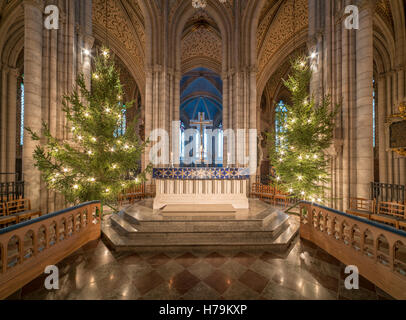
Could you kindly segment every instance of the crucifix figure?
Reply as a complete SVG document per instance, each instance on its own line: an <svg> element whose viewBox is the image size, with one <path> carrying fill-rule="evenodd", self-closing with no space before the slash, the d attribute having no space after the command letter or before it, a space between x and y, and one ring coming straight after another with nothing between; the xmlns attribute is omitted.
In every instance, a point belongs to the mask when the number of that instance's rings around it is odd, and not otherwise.
<svg viewBox="0 0 406 320"><path fill-rule="evenodd" d="M199 112L199 119L197 120L191 120L190 122L190 126L196 127L199 129L200 133L200 162L203 163L204 161L204 145L203 147L204 141L204 130L206 127L213 126L213 121L209 120L205 120L205 114L201 112L200 114Z"/></svg>

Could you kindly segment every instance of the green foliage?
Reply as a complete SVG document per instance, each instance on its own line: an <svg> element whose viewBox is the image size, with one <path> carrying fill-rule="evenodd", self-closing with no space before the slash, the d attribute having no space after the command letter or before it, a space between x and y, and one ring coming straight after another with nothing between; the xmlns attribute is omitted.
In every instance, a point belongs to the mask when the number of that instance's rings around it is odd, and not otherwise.
<svg viewBox="0 0 406 320"><path fill-rule="evenodd" d="M122 122L123 112L132 107L133 102L122 104L123 88L120 82L120 75L107 49L103 49L103 53L95 57L95 68L91 81L91 90L87 89L84 74L80 75L77 80L77 91L63 97L63 109L69 124L66 129L70 137L63 141L59 140L51 135L48 125L44 122L42 136L26 127L33 140L42 142L36 149L34 153L35 166L39 169L49 189L56 191L64 195L67 201L75 203L101 199L102 203L113 204L122 191L144 181L146 173L151 167L132 180L125 179L129 172L137 172L142 153L145 149L146 142L141 141L137 132L137 119L132 123L128 125L124 134L120 133Z"/></svg>
<svg viewBox="0 0 406 320"><path fill-rule="evenodd" d="M329 96L324 97L320 104L316 104L314 97L309 95L309 86L312 74L310 68L306 62L306 58L300 57L292 63L292 73L288 80L283 82L291 93L292 98L291 105L286 105L286 110L276 113L276 120L278 124L279 130L275 129L272 133L268 134L268 143L270 156L276 175L274 183L293 196L304 199L315 201L319 201L323 198L326 184L330 181L329 166L329 157L326 152L332 143L335 126L334 120L340 107L331 108L331 101Z"/></svg>

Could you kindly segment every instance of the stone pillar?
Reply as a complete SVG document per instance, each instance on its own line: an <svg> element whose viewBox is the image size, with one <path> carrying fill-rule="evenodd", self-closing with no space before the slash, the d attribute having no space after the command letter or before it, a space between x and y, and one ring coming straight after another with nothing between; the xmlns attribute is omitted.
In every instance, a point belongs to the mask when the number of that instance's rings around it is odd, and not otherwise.
<svg viewBox="0 0 406 320"><path fill-rule="evenodd" d="M373 180L373 165L374 161L373 152L373 114L372 110L373 100L373 29L373 23L374 7L373 2L367 1L363 1L360 8L360 28L356 33L356 72L357 76L356 89L357 102L356 115L356 156L357 184L356 197L369 198L370 194L370 184Z"/></svg>
<svg viewBox="0 0 406 320"><path fill-rule="evenodd" d="M41 123L42 105L41 101L42 85L42 52L43 6L43 2L38 0L24 0L25 31L24 35L25 39L24 54L25 78L25 126L30 128L36 132L40 132L41 128ZM33 141L25 130L24 137L23 160L23 170L26 189L25 196L31 200L32 209L40 208L40 173L34 166L33 154L38 143Z"/></svg>
<svg viewBox="0 0 406 320"><path fill-rule="evenodd" d="M0 127L0 172L6 172L7 168L6 162L7 148L7 94L8 76L9 68L3 64L1 72L1 94ZM0 182L6 182L6 176L0 175Z"/></svg>
<svg viewBox="0 0 406 320"><path fill-rule="evenodd" d="M146 73L146 78L145 101L145 139L148 140L153 129L153 112L152 108L153 108L152 102L153 98L152 96L153 92L153 75L152 66L148 66L145 71ZM143 170L149 165L150 161L149 155L151 148L151 143L146 147L143 159L142 168Z"/></svg>
<svg viewBox="0 0 406 320"><path fill-rule="evenodd" d="M384 75L379 77L377 85L378 91L378 103L377 107L378 123L378 141L377 141L379 148L379 165L380 183L388 183L388 173L387 148L388 148L387 144L385 123L387 118L385 98L385 91L386 83Z"/></svg>

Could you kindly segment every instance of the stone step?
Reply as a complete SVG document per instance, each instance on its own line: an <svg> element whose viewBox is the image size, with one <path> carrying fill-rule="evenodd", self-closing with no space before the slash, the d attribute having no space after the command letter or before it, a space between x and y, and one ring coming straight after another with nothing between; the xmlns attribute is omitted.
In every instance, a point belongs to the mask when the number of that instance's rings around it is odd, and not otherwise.
<svg viewBox="0 0 406 320"><path fill-rule="evenodd" d="M285 224L289 217L285 214L279 211L269 211L268 215L265 219L261 220L254 219L250 220L229 220L225 219L221 220L201 220L196 218L192 220L139 220L130 213L126 212L123 212L123 216L127 223L131 225L139 232L222 232L255 231L261 231L274 232Z"/></svg>
<svg viewBox="0 0 406 320"><path fill-rule="evenodd" d="M255 230L246 230L242 229L238 230L223 230L227 228L231 229L227 226L222 226L219 231L212 230L206 231L208 230L199 231L195 229L202 229L202 224L196 226L195 223L187 223L181 228L186 230L168 231L169 227L161 226L160 230L154 230L148 229L148 231L142 230L141 226L134 227L119 215L114 215L111 219L111 226L117 230L121 234L125 235L130 238L147 239L185 239L183 240L192 239L209 239L248 238L255 238L259 237L271 239L279 235L280 233L288 223L288 219L277 221L278 223L273 224L274 229L263 230L259 229ZM170 225L167 221L166 224ZM210 229L214 229L211 226Z"/></svg>
<svg viewBox="0 0 406 320"><path fill-rule="evenodd" d="M221 248L228 249L242 248L247 249L274 251L286 250L295 238L298 232L298 225L293 224L292 229L289 225L276 239L271 239L267 237L260 237L238 238L235 237L218 239L214 238L191 237L187 239L174 237L162 239L156 238L150 238L146 239L139 237L132 238L119 233L116 229L109 226L103 225L102 230L103 236L116 251L142 251L157 250L157 248L161 248L165 250L176 250L180 249L184 250L189 248L194 249L199 248L205 250L217 249Z"/></svg>
<svg viewBox="0 0 406 320"><path fill-rule="evenodd" d="M113 214L110 219L111 225L117 229L119 230L119 232L126 234L136 233L139 231L135 228L134 228L132 224L131 224L125 219L124 218L122 214Z"/></svg>
<svg viewBox="0 0 406 320"><path fill-rule="evenodd" d="M284 244L288 243L291 238L296 236L298 233L300 228L300 224L298 222L294 221L290 221L289 225L286 229L274 242L276 244Z"/></svg>

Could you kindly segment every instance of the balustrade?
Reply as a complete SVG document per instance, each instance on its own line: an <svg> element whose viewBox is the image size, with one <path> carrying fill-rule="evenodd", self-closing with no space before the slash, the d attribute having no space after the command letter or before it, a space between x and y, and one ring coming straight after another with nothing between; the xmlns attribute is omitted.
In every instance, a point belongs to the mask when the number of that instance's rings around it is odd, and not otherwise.
<svg viewBox="0 0 406 320"><path fill-rule="evenodd" d="M48 215L0 230L0 299L5 298L44 272L45 267L49 265L54 265L75 251L88 242L96 239L100 237L101 220L100 213L100 202L90 202L79 206Z"/></svg>
<svg viewBox="0 0 406 320"><path fill-rule="evenodd" d="M301 227L300 231L301 237L312 242L347 265L356 265L363 276L394 297L400 299L406 299L406 232L392 227L341 212L315 204L307 202L300 202Z"/></svg>

